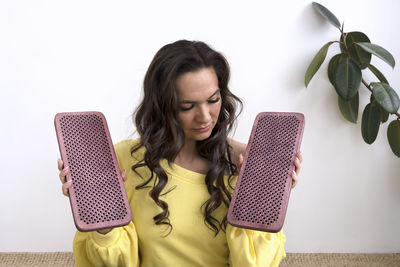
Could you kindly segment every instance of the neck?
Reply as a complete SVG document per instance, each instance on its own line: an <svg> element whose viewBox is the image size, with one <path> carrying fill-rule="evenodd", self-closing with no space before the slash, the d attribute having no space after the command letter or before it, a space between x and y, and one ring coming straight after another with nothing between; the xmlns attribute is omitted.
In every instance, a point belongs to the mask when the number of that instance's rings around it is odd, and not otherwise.
<svg viewBox="0 0 400 267"><path fill-rule="evenodd" d="M197 158L198 158L198 153L196 147L196 141L192 140L188 141L187 139L183 147L179 152L176 159L177 161L181 162L183 161L190 162Z"/></svg>
<svg viewBox="0 0 400 267"><path fill-rule="evenodd" d="M182 167L195 172L205 174L209 171L210 167L210 162L200 156L196 148L196 141L189 141L191 142L186 142L184 146L181 150L177 156L174 161L174 163Z"/></svg>

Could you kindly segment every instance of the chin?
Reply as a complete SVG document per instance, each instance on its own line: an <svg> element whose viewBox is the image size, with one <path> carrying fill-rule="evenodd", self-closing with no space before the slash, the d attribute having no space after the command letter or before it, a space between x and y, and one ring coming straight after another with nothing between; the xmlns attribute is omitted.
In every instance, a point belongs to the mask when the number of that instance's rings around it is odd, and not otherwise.
<svg viewBox="0 0 400 267"><path fill-rule="evenodd" d="M202 134L197 134L190 136L190 140L191 139L195 141L203 141L207 139L211 136L211 132L213 131L208 131L210 132L200 133Z"/></svg>

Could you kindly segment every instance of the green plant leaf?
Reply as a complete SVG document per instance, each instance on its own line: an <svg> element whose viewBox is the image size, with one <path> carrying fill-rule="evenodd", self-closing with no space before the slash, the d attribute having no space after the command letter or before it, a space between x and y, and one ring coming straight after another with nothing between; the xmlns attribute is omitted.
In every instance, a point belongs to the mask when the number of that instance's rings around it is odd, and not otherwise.
<svg viewBox="0 0 400 267"><path fill-rule="evenodd" d="M343 34L341 37L340 41L345 43L345 46L341 43L341 50L344 54L346 50L345 47L346 47L351 58L361 69L365 69L367 67L371 60L371 54L363 49L356 45L356 43L361 42L371 43L368 37L368 36L361 32L360 32L354 31L356 32L350 32L345 34L345 37L343 41Z"/></svg>
<svg viewBox="0 0 400 267"><path fill-rule="evenodd" d="M389 117L389 113L378 104L379 106L379 107L381 114L381 122L384 123L388 120ZM377 104L377 102L374 97L372 93L371 92L370 101L371 103L375 101Z"/></svg>
<svg viewBox="0 0 400 267"><path fill-rule="evenodd" d="M389 84L389 83L385 77L376 67L371 64L368 64L368 67L371 71L380 81L384 83Z"/></svg>
<svg viewBox="0 0 400 267"><path fill-rule="evenodd" d="M380 111L378 105L373 103L369 103L365 108L362 115L362 121L361 126L362 136L364 140L367 144L372 144L375 140L379 131L379 129L381 117Z"/></svg>
<svg viewBox="0 0 400 267"><path fill-rule="evenodd" d="M358 47L359 46L366 51L380 58L387 63L388 63L393 69L395 65L395 61L393 57L390 52L389 52L385 49L382 47L375 44L372 44L368 42L357 42Z"/></svg>
<svg viewBox="0 0 400 267"><path fill-rule="evenodd" d="M327 19L329 23L330 23L337 28L340 29L341 25L339 21L335 15L325 7L322 5L316 2L313 2L312 4L315 9L326 19Z"/></svg>
<svg viewBox="0 0 400 267"><path fill-rule="evenodd" d="M384 83L371 83L370 85L373 90L372 92L375 99L379 104L382 108L383 108L388 112L392 114L397 112L398 109L400 104L399 96L397 94L388 84Z"/></svg>
<svg viewBox="0 0 400 267"><path fill-rule="evenodd" d="M337 65L334 76L334 86L338 94L345 100L349 100L357 93L361 83L361 71L359 67L349 58L345 58L344 60Z"/></svg>
<svg viewBox="0 0 400 267"><path fill-rule="evenodd" d="M344 117L344 118L353 123L357 123L359 104L359 95L357 91L357 94L354 96L348 101L345 100L338 96L338 105L341 112Z"/></svg>
<svg viewBox="0 0 400 267"><path fill-rule="evenodd" d="M389 116L389 113L381 107L378 108L380 108L381 116L381 122L384 123L388 120Z"/></svg>
<svg viewBox="0 0 400 267"><path fill-rule="evenodd" d="M393 153L398 157L400 157L400 121L398 120L393 120L389 125L387 131L387 135L388 141Z"/></svg>
<svg viewBox="0 0 400 267"><path fill-rule="evenodd" d="M315 74L318 70L325 59L329 46L334 42L328 42L321 48L313 59L308 68L306 72L305 79L305 86L307 87L310 81Z"/></svg>
<svg viewBox="0 0 400 267"><path fill-rule="evenodd" d="M328 66L328 77L332 85L334 86L334 76L337 65L344 60L347 56L346 54L342 53L340 54L338 54L331 58L331 59Z"/></svg>

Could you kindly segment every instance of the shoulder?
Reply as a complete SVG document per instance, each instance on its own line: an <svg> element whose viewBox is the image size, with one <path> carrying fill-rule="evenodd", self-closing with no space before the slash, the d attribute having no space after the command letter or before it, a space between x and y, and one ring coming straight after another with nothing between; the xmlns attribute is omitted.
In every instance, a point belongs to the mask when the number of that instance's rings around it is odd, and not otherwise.
<svg viewBox="0 0 400 267"><path fill-rule="evenodd" d="M123 153L127 151L130 151L132 147L133 147L139 144L140 143L140 139L128 139L120 141L115 144L114 143L114 147L116 154Z"/></svg>
<svg viewBox="0 0 400 267"><path fill-rule="evenodd" d="M129 139L123 140L115 144L114 145L115 154L116 154L119 163L123 163L122 162L135 160L138 161L142 159L144 154L144 147L139 148L139 149L132 154L132 149L140 144L140 140L139 138L137 139Z"/></svg>
<svg viewBox="0 0 400 267"><path fill-rule="evenodd" d="M240 154L241 154L244 156L247 146L247 144L246 143L242 143L233 139L228 137L227 139L229 146L230 144L231 149L230 149L232 160L236 165L237 163L237 161Z"/></svg>
<svg viewBox="0 0 400 267"><path fill-rule="evenodd" d="M128 139L122 140L114 144L115 149L116 148L118 148L121 149L119 148L130 147L136 145L140 143L140 138L136 138L138 139Z"/></svg>

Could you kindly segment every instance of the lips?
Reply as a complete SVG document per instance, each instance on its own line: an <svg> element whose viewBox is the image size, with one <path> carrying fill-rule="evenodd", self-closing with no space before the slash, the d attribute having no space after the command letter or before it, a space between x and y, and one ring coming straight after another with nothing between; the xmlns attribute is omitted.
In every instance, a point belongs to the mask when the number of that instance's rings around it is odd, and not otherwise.
<svg viewBox="0 0 400 267"><path fill-rule="evenodd" d="M206 132L210 130L211 126L210 125L205 127L193 129L195 132L201 133Z"/></svg>

